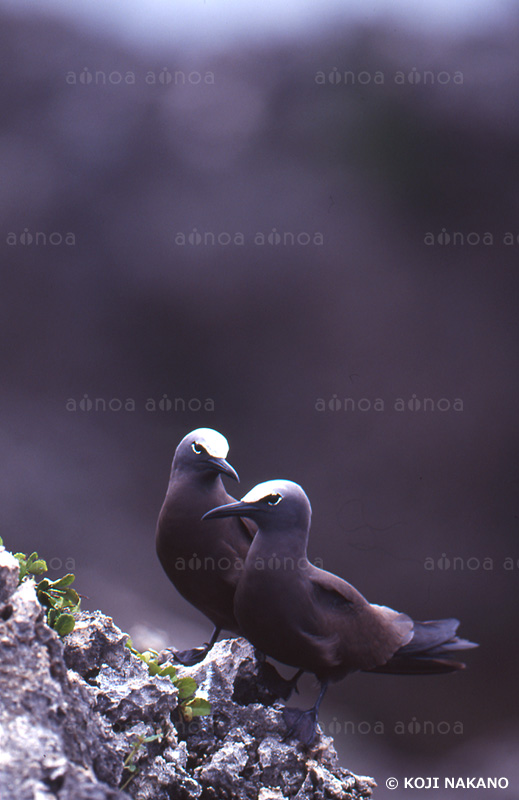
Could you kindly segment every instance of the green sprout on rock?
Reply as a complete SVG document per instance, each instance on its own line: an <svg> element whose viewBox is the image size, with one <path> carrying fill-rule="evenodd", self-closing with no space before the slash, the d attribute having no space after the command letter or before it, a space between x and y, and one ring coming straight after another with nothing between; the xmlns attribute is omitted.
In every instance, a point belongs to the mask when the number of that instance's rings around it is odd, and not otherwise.
<svg viewBox="0 0 519 800"><path fill-rule="evenodd" d="M39 601L46 610L46 616L47 624L55 630L62 638L74 629L75 622L73 614L80 610L81 600L79 594L71 586L75 579L74 574L70 573L53 581L48 578L43 578L36 583L36 593ZM29 555L20 552L13 554L19 564L19 584L28 579L32 579L48 572L47 563L34 552ZM0 538L0 546L4 545Z"/></svg>
<svg viewBox="0 0 519 800"><path fill-rule="evenodd" d="M153 676L168 677L177 689L180 701L179 708L182 715L185 721L189 722L196 716L205 716L211 713L211 704L203 698L195 697L195 693L198 687L196 681L190 677L178 678L176 668L172 665L161 666L158 662L159 652L152 650L148 650L141 653L133 646L132 640L128 638L126 645L134 655L147 665L149 674Z"/></svg>

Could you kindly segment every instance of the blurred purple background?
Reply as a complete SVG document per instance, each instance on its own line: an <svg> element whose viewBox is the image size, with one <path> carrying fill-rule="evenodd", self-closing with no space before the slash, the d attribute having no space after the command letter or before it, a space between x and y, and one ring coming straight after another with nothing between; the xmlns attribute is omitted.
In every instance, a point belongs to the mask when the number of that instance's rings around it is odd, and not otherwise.
<svg viewBox="0 0 519 800"><path fill-rule="evenodd" d="M2 224L1 404L4 468L0 485L1 534L10 550L38 550L58 575L73 566L86 607L104 609L125 630L153 629L161 642L189 648L207 638L210 625L174 592L155 557L154 530L176 444L192 427L211 426L226 434L242 484L227 488L240 496L259 481L282 476L302 483L313 504L311 556L356 585L370 600L403 610L418 619L459 615L463 634L481 643L464 674L425 679L358 675L331 688L321 720L326 731L335 734L343 765L379 780L378 797L395 796L382 786L389 775L506 775L511 787L499 796L518 799L516 682L519 566L517 492L517 277L519 258L519 15L465 32L411 30L390 21L320 26L319 31L210 46L137 46L99 25L98 31L56 18L15 15L0 9L1 88L0 201Z"/></svg>

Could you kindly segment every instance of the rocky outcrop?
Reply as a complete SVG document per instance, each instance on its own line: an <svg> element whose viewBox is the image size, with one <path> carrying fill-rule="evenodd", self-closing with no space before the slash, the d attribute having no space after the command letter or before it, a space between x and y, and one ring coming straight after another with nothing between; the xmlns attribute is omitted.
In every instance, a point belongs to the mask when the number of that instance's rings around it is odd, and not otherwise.
<svg viewBox="0 0 519 800"><path fill-rule="evenodd" d="M150 676L147 666L126 647L127 637L101 612L82 612L77 615L76 627L63 641L47 626L31 580L18 585L18 563L9 553L0 549L0 797L4 800L121 800L130 796L138 800L172 800L238 798L245 800L320 800L370 798L374 784L371 779L358 777L339 766L331 739L320 734L311 752L282 739L286 731L281 704L261 685L259 664L250 645L242 639L225 640L215 646L203 662L195 667L179 669L179 675L193 677L198 685L197 696L209 699L213 713L186 721L179 706L178 690L168 677Z"/></svg>

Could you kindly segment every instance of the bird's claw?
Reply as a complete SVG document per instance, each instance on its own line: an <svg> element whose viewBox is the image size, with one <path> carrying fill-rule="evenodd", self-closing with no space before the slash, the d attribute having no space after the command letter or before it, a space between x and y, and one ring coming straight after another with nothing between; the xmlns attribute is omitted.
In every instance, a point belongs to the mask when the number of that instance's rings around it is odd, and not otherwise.
<svg viewBox="0 0 519 800"><path fill-rule="evenodd" d="M204 660L210 649L208 645L206 646L178 652L171 651L171 656L175 661L183 666L193 666Z"/></svg>
<svg viewBox="0 0 519 800"><path fill-rule="evenodd" d="M285 708L283 711L284 720L288 728L287 732L283 738L283 741L293 738L297 739L303 746L310 747L313 743L317 734L317 712L314 708L307 711L303 711L299 709Z"/></svg>

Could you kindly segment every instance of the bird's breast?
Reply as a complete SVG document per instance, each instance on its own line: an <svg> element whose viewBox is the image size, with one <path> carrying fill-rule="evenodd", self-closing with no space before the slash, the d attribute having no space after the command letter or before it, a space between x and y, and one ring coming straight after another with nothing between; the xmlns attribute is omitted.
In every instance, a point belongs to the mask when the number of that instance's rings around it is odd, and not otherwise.
<svg viewBox="0 0 519 800"><path fill-rule="evenodd" d="M176 491L167 495L159 516L156 535L156 551L161 564L170 581L185 599L209 617L215 625L231 630L237 630L233 609L234 592L242 571L250 540L242 523L238 518L221 519L202 521L201 517L209 509L232 500L226 493L202 494L193 499L187 491Z"/></svg>
<svg viewBox="0 0 519 800"><path fill-rule="evenodd" d="M281 569L268 568L263 571L246 569L239 581L234 600L234 612L241 631L255 647L281 662L297 667L308 667L308 663L302 664L306 657L312 662L311 646L303 645L303 640L319 633L319 622L309 601L310 593L303 575L296 575L287 580L287 573Z"/></svg>

